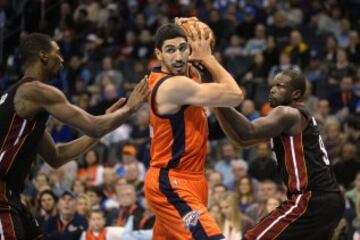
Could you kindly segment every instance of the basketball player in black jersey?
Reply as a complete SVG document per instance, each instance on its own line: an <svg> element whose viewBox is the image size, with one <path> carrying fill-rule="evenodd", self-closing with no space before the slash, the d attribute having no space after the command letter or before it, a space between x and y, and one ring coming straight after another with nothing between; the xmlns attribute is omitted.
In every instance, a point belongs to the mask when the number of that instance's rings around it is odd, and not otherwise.
<svg viewBox="0 0 360 240"><path fill-rule="evenodd" d="M288 199L244 235L247 240L260 239L266 240L271 239L302 240L316 240L331 239L333 231L343 214L344 208L344 202L332 171L325 147L321 138L316 121L304 107L301 101L305 90L305 80L302 74L294 70L287 70L277 74L273 80L269 96L270 103L273 108L268 115L251 122L244 116L233 109L227 108L220 108L214 109L215 114L226 134L234 141L242 146L251 145L264 140L270 140L271 145L283 182L287 185Z"/></svg>
<svg viewBox="0 0 360 240"><path fill-rule="evenodd" d="M128 117L138 109L146 99L148 94L146 79L142 80L135 88L124 106L124 99L121 99L108 109L106 114L101 116L93 116L69 102L61 91L47 84L62 68L63 62L58 45L46 35L40 34L30 34L22 42L20 47L23 57L23 63L24 77L0 97L0 239L12 240L35 239L46 239L41 233L34 219L20 202L20 194L23 190L25 178L30 172L32 162L38 152L51 167L57 168L78 156L89 149L96 143L98 138L120 126ZM49 114L55 118L77 129L87 135L68 143L56 145L46 128L46 124Z"/></svg>

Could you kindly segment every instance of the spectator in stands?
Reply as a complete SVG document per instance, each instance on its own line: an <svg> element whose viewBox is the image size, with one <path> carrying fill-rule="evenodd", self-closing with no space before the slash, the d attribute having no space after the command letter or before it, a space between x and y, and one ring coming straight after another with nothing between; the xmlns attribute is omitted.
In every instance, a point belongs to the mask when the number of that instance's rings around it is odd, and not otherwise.
<svg viewBox="0 0 360 240"><path fill-rule="evenodd" d="M285 50L290 56L291 60L291 64L300 66L302 69L306 68L309 63L310 51L309 47L303 40L302 36L300 32L294 29L291 33L290 45L287 46Z"/></svg>
<svg viewBox="0 0 360 240"><path fill-rule="evenodd" d="M259 182L259 187L256 196L257 201L253 204L247 209L246 214L247 215L256 223L266 214L266 205L267 199L268 199L277 195L277 184L274 182L270 180L265 180L261 182Z"/></svg>
<svg viewBox="0 0 360 240"><path fill-rule="evenodd" d="M137 164L138 163L133 162L128 164L125 167L125 176L127 183L134 186L137 194L137 197L143 190L143 185L144 185L143 181L140 180L139 170Z"/></svg>
<svg viewBox="0 0 360 240"><path fill-rule="evenodd" d="M360 116L356 115L350 115L345 119L344 126L344 134L347 142L351 143L355 145L358 153L360 153Z"/></svg>
<svg viewBox="0 0 360 240"><path fill-rule="evenodd" d="M247 6L243 9L243 13L244 21L238 25L236 31L239 35L241 37L247 40L253 37L254 37L254 30L257 23L257 21L256 14L257 16L256 8L253 6Z"/></svg>
<svg viewBox="0 0 360 240"><path fill-rule="evenodd" d="M39 195L40 192L51 189L50 184L50 179L47 174L40 172L35 176L35 177L32 184L30 184L24 193L26 195L33 199L38 199Z"/></svg>
<svg viewBox="0 0 360 240"><path fill-rule="evenodd" d="M250 67L245 74L242 80L242 84L241 85L245 87L248 94L248 98L250 98L256 100L256 91L258 90L258 86L261 85L267 85L267 81L266 80L269 69L265 62L264 56L261 52L256 54L253 58L253 62Z"/></svg>
<svg viewBox="0 0 360 240"><path fill-rule="evenodd" d="M73 182L71 189L72 193L73 192L78 196L82 194L85 194L86 192L86 187L87 189L85 182L81 180L77 179Z"/></svg>
<svg viewBox="0 0 360 240"><path fill-rule="evenodd" d="M40 193L39 200L39 209L37 210L37 214L38 214L36 218L39 224L41 229L43 229L44 225L45 222L51 217L55 216L57 213L57 205L58 197L50 190L45 190Z"/></svg>
<svg viewBox="0 0 360 240"><path fill-rule="evenodd" d="M341 155L339 159L335 164L333 168L334 170L335 175L339 184L341 184L345 189L349 189L351 185L351 184L355 179L356 175L360 170L360 160L358 154L357 156L356 147L352 144L348 143L343 146L341 151Z"/></svg>
<svg viewBox="0 0 360 240"><path fill-rule="evenodd" d="M286 47L290 41L290 34L291 30L292 30L290 26L288 26L287 15L283 10L278 10L275 14L273 18L273 22L269 29L269 34L275 37L277 43L279 48L282 49Z"/></svg>
<svg viewBox="0 0 360 240"><path fill-rule="evenodd" d="M133 229L138 230L144 211L143 207L142 207L136 202L137 198L136 197L135 189L132 185L126 184L118 188L119 191L117 192L118 200L120 205L120 209L114 209L109 212L107 220L107 225L124 227L127 222L130 216L134 216L133 220L134 222Z"/></svg>
<svg viewBox="0 0 360 240"><path fill-rule="evenodd" d="M336 119L332 119L325 123L323 139L325 147L327 151L330 162L334 163L334 162L340 154L343 145L344 145L345 141L345 137L341 131L341 127L339 123Z"/></svg>
<svg viewBox="0 0 360 240"><path fill-rule="evenodd" d="M276 197L271 197L267 199L266 204L266 212L265 210L266 214L267 214L271 213L274 209L278 207L281 203L280 199Z"/></svg>
<svg viewBox="0 0 360 240"><path fill-rule="evenodd" d="M103 193L100 187L101 186L91 186L87 188L86 194L88 197L90 201L91 210L102 210L103 208L101 204L104 196L103 197Z"/></svg>
<svg viewBox="0 0 360 240"><path fill-rule="evenodd" d="M314 115L314 116L321 131L322 131L325 124L330 118L331 117L330 112L331 110L329 101L326 99L321 99L318 101L317 110Z"/></svg>
<svg viewBox="0 0 360 240"><path fill-rule="evenodd" d="M300 67L297 65L295 65L291 64L291 59L289 53L282 51L280 55L280 60L279 65L276 65L272 66L268 75L268 82L270 83L276 74L287 69L294 69L300 71Z"/></svg>
<svg viewBox="0 0 360 240"><path fill-rule="evenodd" d="M312 115L315 114L316 110L317 110L318 102L319 101L317 97L312 94L313 90L312 84L308 81L306 81L306 85L305 92L303 98L304 104L306 108Z"/></svg>
<svg viewBox="0 0 360 240"><path fill-rule="evenodd" d="M269 35L266 40L266 48L264 52L263 51L264 56L265 64L268 69L269 69L275 65L277 65L279 64L280 52L276 42L276 38L274 36L270 35Z"/></svg>
<svg viewBox="0 0 360 240"><path fill-rule="evenodd" d="M254 29L254 37L249 39L246 43L244 50L244 54L247 55L254 56L260 53L265 50L267 46L266 43L266 27L262 24L257 24Z"/></svg>
<svg viewBox="0 0 360 240"><path fill-rule="evenodd" d="M113 65L112 58L108 56L107 56L103 58L102 63L102 70L97 74L95 78L95 82L98 86L105 87L107 79L110 78L117 89L121 88L122 85L124 80L123 75L119 70L115 69L114 69Z"/></svg>
<svg viewBox="0 0 360 240"><path fill-rule="evenodd" d="M307 67L305 68L303 72L306 79L314 85L317 86L320 82L322 80L322 76L323 70L322 63L319 54L316 50L311 50L309 55L310 55L309 63Z"/></svg>
<svg viewBox="0 0 360 240"><path fill-rule="evenodd" d="M352 77L354 77L356 73L356 70L353 64L348 61L348 58L345 50L340 48L338 48L336 54L336 62L334 63L330 63L328 66L326 75L328 79L327 78L327 82L329 85L333 85L338 86L342 78L347 76Z"/></svg>
<svg viewBox="0 0 360 240"><path fill-rule="evenodd" d="M99 159L99 155L96 149L95 148L88 151L84 154L84 167L82 167L79 171L78 176L80 180L85 181L87 186L98 185L102 184L103 173L103 169L104 170L102 165L100 165Z"/></svg>
<svg viewBox="0 0 360 240"><path fill-rule="evenodd" d="M360 203L360 172L357 172L356 175L355 180L353 182L353 187L349 190L346 193L346 197L348 197L352 202L355 206L359 201Z"/></svg>
<svg viewBox="0 0 360 240"><path fill-rule="evenodd" d="M248 99L244 100L241 106L241 113L251 121L255 120L260 117L260 115L257 111L255 105L255 104L252 99Z"/></svg>
<svg viewBox="0 0 360 240"><path fill-rule="evenodd" d="M280 177L277 171L277 165L275 161L270 155L270 147L268 143L264 142L263 143L259 143L256 147L256 158L251 161L250 162L249 166L249 170L248 172L250 176L260 181L269 180L271 180L278 183L280 182Z"/></svg>
<svg viewBox="0 0 360 240"><path fill-rule="evenodd" d="M124 228L118 227L105 227L105 215L103 211L101 210L92 210L89 215L89 226L88 230L84 230L81 235L80 240L105 240L109 239L114 240L118 240L122 239L123 229Z"/></svg>
<svg viewBox="0 0 360 240"><path fill-rule="evenodd" d="M340 90L331 95L329 100L330 102L331 108L333 113L338 113L343 120L346 117L349 112L351 113L355 113L356 109L356 105L360 99L360 98L353 93L354 82L354 78L351 76L345 76L341 78L340 86Z"/></svg>
<svg viewBox="0 0 360 240"><path fill-rule="evenodd" d="M234 181L230 189L231 190L235 191L236 190L236 186L238 186L240 181L243 177L248 176L248 164L245 160L241 159L237 159L231 162L233 177L234 175ZM253 180L252 179L253 183L251 184L255 185L258 183Z"/></svg>
<svg viewBox="0 0 360 240"><path fill-rule="evenodd" d="M53 240L67 239L71 240L75 240L79 239L80 235L81 235L82 231L87 229L88 225L86 218L81 216L76 213L76 197L73 192L66 191L68 192L64 192L59 201L59 214L55 216L48 219L45 223L44 228L44 232L46 239Z"/></svg>
<svg viewBox="0 0 360 240"><path fill-rule="evenodd" d="M136 122L133 126L130 135L131 141L137 148L138 149L137 156L140 162L144 163L145 167L149 165L150 157L150 153L149 144L150 140L149 129L149 113L147 108L141 108L136 114Z"/></svg>
<svg viewBox="0 0 360 240"><path fill-rule="evenodd" d="M339 45L339 47L343 48L347 48L349 45L350 40L350 36L351 24L349 20L345 18L344 18L340 20L340 30L336 37L337 37L337 41Z"/></svg>
<svg viewBox="0 0 360 240"><path fill-rule="evenodd" d="M77 214L78 214L83 217L87 219L89 217L89 213L90 213L92 207L90 199L88 195L84 194L79 194L81 195L77 195L76 202L76 210Z"/></svg>
<svg viewBox="0 0 360 240"><path fill-rule="evenodd" d="M101 186L102 195L106 197L105 198L103 202L103 206L105 210L118 207L118 203L116 198L115 189L114 184L115 186L116 178L116 174L115 170L113 166L105 166L104 168L103 179L103 183Z"/></svg>
<svg viewBox="0 0 360 240"><path fill-rule="evenodd" d="M327 63L335 63L337 58L337 54L338 44L335 35L329 35L326 39L325 46L322 56L323 60Z"/></svg>
<svg viewBox="0 0 360 240"><path fill-rule="evenodd" d="M228 192L228 188L223 184L218 184L213 187L213 192L210 199L208 200L212 200L208 202L211 204L215 203L219 204L225 199L226 195Z"/></svg>
<svg viewBox="0 0 360 240"><path fill-rule="evenodd" d="M143 163L138 161L136 157L137 153L137 152L136 148L133 145L129 144L122 146L121 163L117 163L115 166L117 176L124 177L126 174L125 166L131 163L136 163L138 167L139 173L139 178L142 182L143 181L145 176L145 167Z"/></svg>
<svg viewBox="0 0 360 240"><path fill-rule="evenodd" d="M249 176L245 176L240 179L238 184L236 187L237 198L238 202L238 206L240 207L240 211L244 213L245 213L248 207L255 202L254 190L252 178Z"/></svg>
<svg viewBox="0 0 360 240"><path fill-rule="evenodd" d="M349 43L347 47L347 53L349 57L349 61L353 63L358 64L360 63L360 40L358 31L354 30L352 30L349 35Z"/></svg>
<svg viewBox="0 0 360 240"><path fill-rule="evenodd" d="M235 240L242 239L242 237L246 232L248 230L253 226L253 222L246 215L242 214L238 207L236 195L233 193L228 193L224 199L224 200L219 203L222 212L224 216L224 222L222 227L225 238L231 240Z"/></svg>
<svg viewBox="0 0 360 240"><path fill-rule="evenodd" d="M231 142L227 141L229 142L223 142L220 147L220 158L221 160L216 163L214 169L222 175L224 179L223 178L223 183L229 188L231 188L231 185L234 181L234 175L233 177L231 162L236 159L237 156L236 151L234 146Z"/></svg>
<svg viewBox="0 0 360 240"><path fill-rule="evenodd" d="M216 171L212 171L209 175L207 179L208 181L208 192L209 192L208 196L212 196L213 191L215 186L223 183L223 179L222 174Z"/></svg>
<svg viewBox="0 0 360 240"><path fill-rule="evenodd" d="M222 214L220 205L216 203L214 203L208 207L208 210L210 214L216 221L219 226L223 226L224 220L223 214Z"/></svg>

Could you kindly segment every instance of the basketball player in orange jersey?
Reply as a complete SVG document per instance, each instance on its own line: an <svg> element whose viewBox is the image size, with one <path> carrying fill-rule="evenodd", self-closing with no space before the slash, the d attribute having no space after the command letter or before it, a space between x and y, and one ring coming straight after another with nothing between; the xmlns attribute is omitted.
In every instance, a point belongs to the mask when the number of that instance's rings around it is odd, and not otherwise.
<svg viewBox="0 0 360 240"><path fill-rule="evenodd" d="M224 239L219 227L207 211L207 181L204 174L204 170L208 130L206 114L203 107L230 106L237 106L242 102L243 98L242 92L230 74L222 67L211 53L210 44L210 39L206 39L204 28L200 28L200 34L192 27L193 39L188 39L184 31L177 25L170 23L162 26L157 30L155 38L155 54L160 63L161 67L153 69L149 77L150 126L152 139L150 168L147 173L145 181L145 196L148 200L149 206L156 216L153 235L153 239ZM210 73L216 83L202 83L199 76L193 68L189 66L189 61L195 61L201 63Z"/></svg>

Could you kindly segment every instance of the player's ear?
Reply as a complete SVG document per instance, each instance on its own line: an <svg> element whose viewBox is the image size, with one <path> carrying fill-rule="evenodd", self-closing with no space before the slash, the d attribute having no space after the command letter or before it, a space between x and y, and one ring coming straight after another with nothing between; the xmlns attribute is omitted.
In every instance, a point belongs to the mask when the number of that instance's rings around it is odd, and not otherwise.
<svg viewBox="0 0 360 240"><path fill-rule="evenodd" d="M161 50L158 49L158 48L154 48L156 49L154 50L156 58L160 61L162 60Z"/></svg>
<svg viewBox="0 0 360 240"><path fill-rule="evenodd" d="M40 51L39 54L40 61L44 63L47 63L49 58L47 53L44 51Z"/></svg>
<svg viewBox="0 0 360 240"><path fill-rule="evenodd" d="M301 99L303 96L301 92L302 91L298 89L292 92L292 98L296 100Z"/></svg>

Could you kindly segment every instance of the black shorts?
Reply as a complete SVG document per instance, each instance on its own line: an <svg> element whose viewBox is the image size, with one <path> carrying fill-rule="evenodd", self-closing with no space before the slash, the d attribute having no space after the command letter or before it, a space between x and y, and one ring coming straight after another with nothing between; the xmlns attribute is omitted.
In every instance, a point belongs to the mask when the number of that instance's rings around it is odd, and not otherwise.
<svg viewBox="0 0 360 240"><path fill-rule="evenodd" d="M0 239L13 240L41 240L45 238L41 231L37 222L30 212L25 206L21 203L19 194L17 194L6 188L6 186L2 183L0 183Z"/></svg>
<svg viewBox="0 0 360 240"><path fill-rule="evenodd" d="M309 191L301 194L292 195L290 200L285 201L277 208L263 219L253 228L248 231L245 236L246 240L261 240L279 239L304 240L324 240L331 239L334 230L343 215L345 205L343 196L338 192L317 192Z"/></svg>

